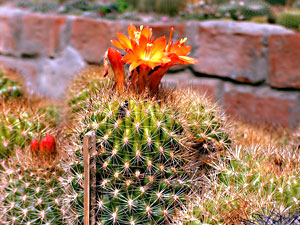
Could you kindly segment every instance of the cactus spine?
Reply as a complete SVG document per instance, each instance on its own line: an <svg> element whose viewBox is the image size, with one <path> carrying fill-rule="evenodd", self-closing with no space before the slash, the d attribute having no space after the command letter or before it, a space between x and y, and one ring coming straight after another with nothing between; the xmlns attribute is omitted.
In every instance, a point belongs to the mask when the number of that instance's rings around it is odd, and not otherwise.
<svg viewBox="0 0 300 225"><path fill-rule="evenodd" d="M0 171L1 181L0 192L2 199L0 205L0 215L1 223L14 225L29 224L63 224L63 217L65 212L62 206L63 197L62 187L60 184L60 172L52 169L46 169L36 168L38 169L29 168L19 165L10 165L7 167L4 166L4 170Z"/></svg>

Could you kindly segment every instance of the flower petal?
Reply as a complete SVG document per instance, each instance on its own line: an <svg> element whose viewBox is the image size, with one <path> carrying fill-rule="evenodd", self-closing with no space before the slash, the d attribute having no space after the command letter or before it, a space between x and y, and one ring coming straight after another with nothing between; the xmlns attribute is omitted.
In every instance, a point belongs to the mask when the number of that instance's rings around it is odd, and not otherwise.
<svg viewBox="0 0 300 225"><path fill-rule="evenodd" d="M122 91L124 89L125 85L125 74L124 63L122 59L122 56L119 51L118 51L113 48L109 48L108 50L108 54L107 55L112 67L115 77L116 88L118 91Z"/></svg>
<svg viewBox="0 0 300 225"><path fill-rule="evenodd" d="M190 64L194 64L198 63L198 60L195 58L190 57L186 56L179 56L179 59L182 60L182 64L186 64L184 65Z"/></svg>
<svg viewBox="0 0 300 225"><path fill-rule="evenodd" d="M130 40L125 35L121 33L118 33L117 36L119 40L119 41L124 48L122 49L130 49L132 48Z"/></svg>

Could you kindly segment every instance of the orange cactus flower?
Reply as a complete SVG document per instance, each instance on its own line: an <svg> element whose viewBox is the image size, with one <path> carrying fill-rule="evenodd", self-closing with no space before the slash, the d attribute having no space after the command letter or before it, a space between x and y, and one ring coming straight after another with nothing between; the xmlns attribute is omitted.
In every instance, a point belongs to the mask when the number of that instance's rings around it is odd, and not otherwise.
<svg viewBox="0 0 300 225"><path fill-rule="evenodd" d="M129 69L130 72L134 70L136 68L141 65L145 65L152 69L153 69L157 66L170 62L170 58L165 54L164 50L166 46L166 41L165 37L161 37L157 39L154 41L149 42L146 37L142 36L139 41L139 44L135 43L133 44L132 49L128 54L123 57L124 62L130 64L130 68Z"/></svg>
<svg viewBox="0 0 300 225"><path fill-rule="evenodd" d="M112 40L112 44L116 47L125 51L128 52L131 50L132 50L132 42L135 44L139 44L139 42L142 36L143 37L145 38L149 41L151 39L152 35L152 29L151 29L148 27L145 28L142 26L141 25L139 31L134 25L130 25L128 28L129 39L126 35L125 35L121 33L117 33L118 40Z"/></svg>
<svg viewBox="0 0 300 225"><path fill-rule="evenodd" d="M184 45L187 40L187 38L177 40L173 45L172 36L174 28L172 26L169 39L168 44L165 51L166 51L171 60L171 64L176 64L178 63L186 65L190 64L194 64L198 62L198 60L194 58L186 56L190 53L191 47L192 46L186 46Z"/></svg>
<svg viewBox="0 0 300 225"><path fill-rule="evenodd" d="M134 85L140 93L144 91L146 87L149 87L152 92L156 92L162 78L171 66L178 64L183 64L185 65L198 63L197 59L187 56L190 52L192 46L184 46L188 38L178 39L175 43L172 41L173 27L171 30L168 43L165 37L161 37L155 40L152 37L152 29L148 27L144 28L142 25L138 30L135 26L131 25L128 28L128 37L121 33L117 33L118 40L113 40L112 44L116 47L125 51L127 53L123 56L116 50L109 48L108 53L106 54L104 66L104 74L107 74L108 70L107 57L110 62L115 75L116 88L119 92L125 88L125 77L124 62L130 65L129 69L130 75L130 79L129 85Z"/></svg>

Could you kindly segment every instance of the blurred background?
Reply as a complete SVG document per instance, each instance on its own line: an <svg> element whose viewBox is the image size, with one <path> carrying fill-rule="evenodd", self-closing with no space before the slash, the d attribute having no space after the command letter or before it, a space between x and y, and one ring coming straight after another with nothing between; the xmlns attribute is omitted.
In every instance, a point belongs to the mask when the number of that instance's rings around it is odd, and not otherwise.
<svg viewBox="0 0 300 225"><path fill-rule="evenodd" d="M294 128L300 120L300 68L299 64L300 52L300 0L109 0L9 0L0 0L0 66L11 69L21 74L25 79L30 93L35 93L48 97L58 99L62 97L70 80L84 68L88 66L96 66L101 70L103 56L108 47L112 47L111 40L116 39L118 31L127 34L127 28L130 24L152 26L154 37L164 36L168 37L171 27L175 27L173 39L188 37L186 44L192 46L191 55L199 60L198 64L188 67L178 66L165 77L164 84L174 87L193 87L217 102L231 115L256 123L265 122Z"/></svg>
<svg viewBox="0 0 300 225"><path fill-rule="evenodd" d="M82 15L92 17L101 17L109 19L123 19L156 21L159 20L167 21L169 16L174 17L178 20L187 20L192 19L201 20L223 18L235 20L248 20L261 23L277 23L290 28L298 29L300 22L300 0L97 0L30 0L26 1L16 0L11 1L1 0L1 4L11 4L21 8L29 9L35 12L56 12L62 14L66 14ZM155 13L156 16L146 16L145 13Z"/></svg>

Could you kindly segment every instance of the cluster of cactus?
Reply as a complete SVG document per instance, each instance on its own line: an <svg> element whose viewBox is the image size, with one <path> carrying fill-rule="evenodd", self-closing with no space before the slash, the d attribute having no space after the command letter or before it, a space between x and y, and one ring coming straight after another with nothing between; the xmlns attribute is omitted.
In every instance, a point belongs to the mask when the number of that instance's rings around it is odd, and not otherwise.
<svg viewBox="0 0 300 225"><path fill-rule="evenodd" d="M276 22L279 24L289 28L298 29L300 28L300 11L298 10L286 10L278 15L277 18Z"/></svg>
<svg viewBox="0 0 300 225"><path fill-rule="evenodd" d="M267 17L271 15L271 8L268 4L263 1L257 0L251 0L247 1L235 1L228 3L222 4L218 7L218 11L219 11L221 17L229 17L235 20L248 20L252 18L253 17L263 16Z"/></svg>
<svg viewBox="0 0 300 225"><path fill-rule="evenodd" d="M191 222L186 224L201 224L199 223L218 224L222 223L231 224L240 224L244 221L251 221L261 209L272 210L275 206L277 210L288 209L292 212L299 209L300 193L300 175L299 170L291 170L298 161L295 157L297 153L291 154L290 150L280 150L280 154L275 152L271 147L267 148L258 146L246 147L237 146L230 158L229 164L219 165L219 169L217 177L209 179L211 183L204 195L199 197L198 201L190 213ZM255 223L258 224L278 224L276 223Z"/></svg>
<svg viewBox="0 0 300 225"><path fill-rule="evenodd" d="M24 224L65 224L63 220L65 213L63 206L64 197L63 192L63 187L60 182L61 178L61 171L51 168L46 169L38 168L31 168L30 166L26 166L10 162L10 165L6 165L0 173L1 180L0 191L1 200L0 205L0 216L1 224L21 225Z"/></svg>
<svg viewBox="0 0 300 225"><path fill-rule="evenodd" d="M0 114L1 127L0 130L0 158L6 158L13 154L16 149L23 149L27 145L29 145L30 141L34 138L38 138L38 136L46 132L47 127L40 117L37 115L30 114L25 111L16 113L10 111L6 111Z"/></svg>
<svg viewBox="0 0 300 225"><path fill-rule="evenodd" d="M20 87L17 81L10 80L9 78L4 77L4 75L1 71L0 73L0 97L6 98L11 97L18 97L22 95L22 92Z"/></svg>

